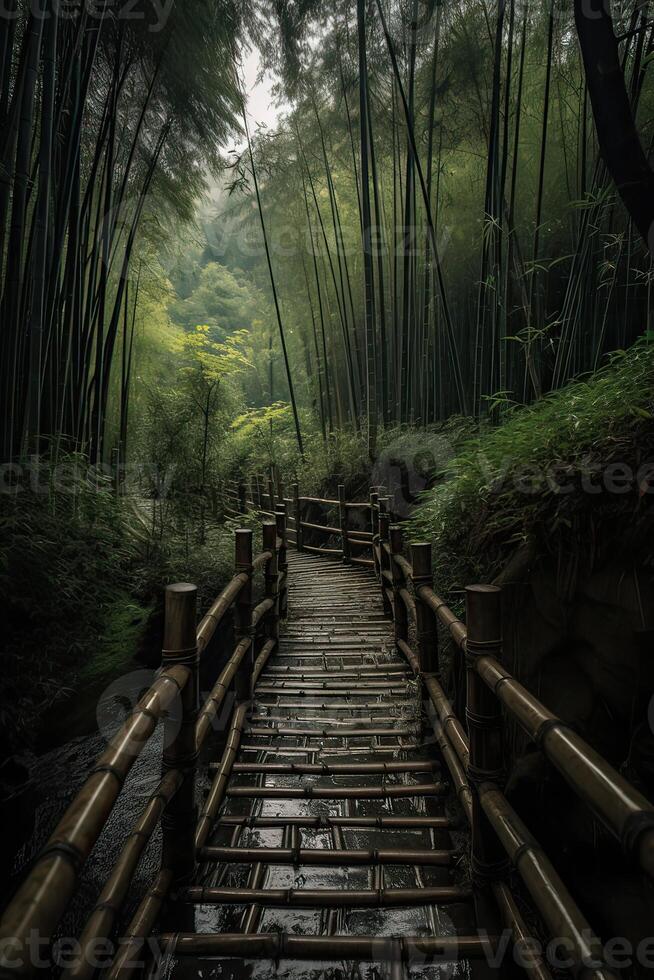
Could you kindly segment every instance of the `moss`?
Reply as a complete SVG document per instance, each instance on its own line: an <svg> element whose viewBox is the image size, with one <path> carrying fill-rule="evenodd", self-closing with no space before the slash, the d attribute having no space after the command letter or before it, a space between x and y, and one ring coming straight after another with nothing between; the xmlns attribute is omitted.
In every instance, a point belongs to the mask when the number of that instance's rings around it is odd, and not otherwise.
<svg viewBox="0 0 654 980"><path fill-rule="evenodd" d="M558 568L560 588L565 592L571 590L581 569L588 571L609 555L624 554L630 559L651 563L654 472L654 348L643 343L613 356L607 367L585 380L580 380L531 407L510 409L499 426L485 429L466 441L442 475L440 486L426 492L410 523L412 533L434 541L435 571L440 589L456 590L473 580L492 580L520 551L550 558Z"/></svg>

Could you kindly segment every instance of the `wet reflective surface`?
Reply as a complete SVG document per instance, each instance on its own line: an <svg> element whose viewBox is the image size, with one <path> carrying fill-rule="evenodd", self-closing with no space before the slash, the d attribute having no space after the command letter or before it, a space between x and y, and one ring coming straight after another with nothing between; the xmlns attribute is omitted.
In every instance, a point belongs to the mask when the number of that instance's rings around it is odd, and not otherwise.
<svg viewBox="0 0 654 980"><path fill-rule="evenodd" d="M384 615L379 587L370 574L303 555L290 555L289 620L277 651L261 676L248 726L243 735L237 763L294 765L423 762L433 764L430 772L232 772L229 788L287 790L292 798L227 797L207 845L240 848L453 850L454 844L448 820L455 812L448 792L421 794L420 787L447 779L421 721L418 684L394 648L391 625ZM212 888L364 890L374 894L375 907L324 908L207 903L195 906L195 931L202 934L253 932L316 936L414 937L471 935L476 930L471 902L463 900L428 906L417 897L396 907L386 907L394 889L418 889L458 885L456 867L399 864L340 866L287 863L239 862L236 854L232 863L204 862L195 884ZM411 975L438 978L471 976L468 962L413 963L405 967L382 962L282 960L248 960L244 941L243 958L168 955L159 966L163 977L208 977L371 978ZM361 790L355 799L313 799L296 795L319 787L336 792L347 787ZM376 818L410 818L434 817L436 826L382 826ZM417 795L393 798L396 787L416 787ZM366 788L383 787L388 796L366 799ZM368 826L347 825L352 818L366 818Z"/></svg>

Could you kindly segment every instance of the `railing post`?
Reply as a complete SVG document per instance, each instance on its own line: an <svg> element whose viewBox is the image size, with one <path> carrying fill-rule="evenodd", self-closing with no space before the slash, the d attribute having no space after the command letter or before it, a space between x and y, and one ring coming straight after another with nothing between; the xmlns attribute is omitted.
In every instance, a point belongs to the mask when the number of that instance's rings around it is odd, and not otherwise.
<svg viewBox="0 0 654 980"><path fill-rule="evenodd" d="M243 482L239 482L238 487L239 513L243 514L247 513L247 493L245 484Z"/></svg>
<svg viewBox="0 0 654 980"><path fill-rule="evenodd" d="M179 888L192 880L196 868L195 836L197 817L195 794L196 770L198 757L195 732L199 708L199 658L197 640L197 586L186 583L180 583L167 586L165 594L165 614L162 665L163 669L180 664L189 668L190 676L175 705L164 721L163 773L178 769L183 775L183 783L167 807L162 819L163 846L162 851L162 865L173 872L173 889Z"/></svg>
<svg viewBox="0 0 654 980"><path fill-rule="evenodd" d="M381 565L380 572L382 599L385 613L388 615L393 615L393 603L388 599L387 590L392 588L392 584L388 580L383 572L388 572L392 577L391 558L386 549L389 544L389 536L390 518L386 511L380 512L379 530L379 534Z"/></svg>
<svg viewBox="0 0 654 980"><path fill-rule="evenodd" d="M470 745L468 776L473 789L472 862L473 877L481 887L506 874L508 865L506 854L481 805L478 790L482 783L491 782L501 786L503 781L502 715L499 701L477 673L475 663L476 658L488 655L499 659L501 652L501 589L483 584L466 587L467 629L466 655L467 693L466 715Z"/></svg>
<svg viewBox="0 0 654 980"><path fill-rule="evenodd" d="M375 491L371 489L369 497L370 501L371 531L372 529L372 550L375 574L379 579L379 564L377 550L379 530L379 494Z"/></svg>
<svg viewBox="0 0 654 980"><path fill-rule="evenodd" d="M344 563L349 564L351 557L351 552L350 543L348 535L349 531L348 511L345 493L345 485L338 485L339 516L339 522L341 534L342 555Z"/></svg>
<svg viewBox="0 0 654 980"><path fill-rule="evenodd" d="M268 477L268 487L269 509L272 514L276 511L276 502L274 489L274 485L272 477Z"/></svg>
<svg viewBox="0 0 654 980"><path fill-rule="evenodd" d="M430 543L412 543L411 548L411 560L413 571L412 577L414 588L416 607L416 634L419 660L422 673L437 674L439 670L438 651L438 639L435 615L421 597L420 592L421 587L427 586L433 589L432 556L432 547Z"/></svg>
<svg viewBox="0 0 654 980"><path fill-rule="evenodd" d="M296 529L296 547L298 551L303 551L303 529L301 525L301 507L299 497L299 486L296 481L292 486L293 513Z"/></svg>
<svg viewBox="0 0 654 980"><path fill-rule="evenodd" d="M391 571L393 580L394 608L394 626L396 643L400 640L406 642L408 638L408 619L406 607L400 593L404 585L404 579L402 571L391 557ZM401 554L403 549L403 538L401 526L391 526L389 530L390 547L392 556Z"/></svg>
<svg viewBox="0 0 654 980"><path fill-rule="evenodd" d="M277 640L279 636L279 610L278 577L277 525L275 521L265 521L262 526L263 551L271 551L272 558L266 565L264 573L264 587L265 597L274 599L274 605L267 619L266 633L268 638Z"/></svg>
<svg viewBox="0 0 654 980"><path fill-rule="evenodd" d="M234 622L235 638L237 643L247 638L251 640L249 649L243 659L235 677L235 690L237 701L247 700L250 692L250 681L252 668L254 639L252 635L252 584L253 532L249 529L236 529L235 534L235 574L246 573L249 581L243 587L236 600L234 610Z"/></svg>
<svg viewBox="0 0 654 980"><path fill-rule="evenodd" d="M277 535L280 541L278 560L278 568L280 576L283 576L284 580L280 589L279 604L279 614L281 619L285 619L287 615L287 576L288 572L287 553L286 522L286 508L284 504L279 504L276 508L276 515Z"/></svg>

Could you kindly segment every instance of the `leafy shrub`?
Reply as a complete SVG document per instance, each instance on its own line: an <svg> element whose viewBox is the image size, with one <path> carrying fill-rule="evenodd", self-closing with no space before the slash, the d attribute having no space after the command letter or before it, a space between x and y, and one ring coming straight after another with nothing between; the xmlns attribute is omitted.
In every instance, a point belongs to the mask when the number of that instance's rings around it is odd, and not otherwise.
<svg viewBox="0 0 654 980"><path fill-rule="evenodd" d="M652 493L654 486L654 349L643 343L613 356L609 365L592 377L574 383L530 407L516 408L508 413L503 424L468 439L447 468L444 483L426 493L410 524L413 532L434 542L435 569L440 588L457 588L472 580L489 580L502 570L519 548L529 545L535 554L557 557L562 587L571 588L578 568L591 566L608 553L617 551L651 562L652 520Z"/></svg>

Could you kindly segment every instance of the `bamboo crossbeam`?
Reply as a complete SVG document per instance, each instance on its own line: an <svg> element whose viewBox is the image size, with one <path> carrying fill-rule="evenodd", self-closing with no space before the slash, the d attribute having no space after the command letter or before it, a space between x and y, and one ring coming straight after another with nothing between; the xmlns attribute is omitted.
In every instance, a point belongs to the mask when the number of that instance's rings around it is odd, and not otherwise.
<svg viewBox="0 0 654 980"><path fill-rule="evenodd" d="M346 502L347 509L358 509L369 510L371 509L371 505L370 501L363 501L359 502L354 500L353 502Z"/></svg>
<svg viewBox="0 0 654 980"><path fill-rule="evenodd" d="M447 605L433 590L430 586L419 586L416 590L419 597L435 613L442 624L447 628L456 644L461 648L465 648L467 633L466 625L457 618Z"/></svg>
<svg viewBox="0 0 654 980"><path fill-rule="evenodd" d="M340 549L330 549L307 545L306 542L303 546L304 551L310 552L315 554L333 556L338 556L340 557L342 553Z"/></svg>
<svg viewBox="0 0 654 980"><path fill-rule="evenodd" d="M350 547L351 546L357 547L363 549L369 549L373 547L373 544L371 540L364 540L356 538L349 538Z"/></svg>
<svg viewBox="0 0 654 980"><path fill-rule="evenodd" d="M353 540L358 539L366 540L368 543L372 543L373 535L371 531L367 531L357 530L352 529L348 531L348 538Z"/></svg>
<svg viewBox="0 0 654 980"><path fill-rule="evenodd" d="M268 613L274 608L275 602L275 598L266 598L252 609L252 627L256 627L265 616Z"/></svg>
<svg viewBox="0 0 654 980"><path fill-rule="evenodd" d="M259 685L257 693L263 695L292 694L299 694L306 693L308 698L313 698L319 694L329 696L341 696L346 692L356 696L361 692L367 696L377 692L384 695L406 695L406 688L397 688L397 681L385 681L361 680L361 683L357 684L357 690L353 690L351 683L343 682L321 682L308 681L301 686L294 682L278 682L272 685Z"/></svg>
<svg viewBox="0 0 654 980"><path fill-rule="evenodd" d="M171 871L165 869L160 872L152 886L140 904L129 925L121 942L113 963L103 975L105 980L127 980L136 971L147 937L151 934L171 887L173 876Z"/></svg>
<svg viewBox="0 0 654 980"><path fill-rule="evenodd" d="M395 553L392 557L394 563L403 574L405 581L410 582L413 575L413 569L411 564L403 555Z"/></svg>
<svg viewBox="0 0 654 980"><path fill-rule="evenodd" d="M182 782L182 772L170 771L164 776L125 843L111 873L104 886L87 921L79 941L75 958L67 968L67 975L73 980L88 980L94 976L95 970L93 960L98 941L108 939L111 935L130 887L134 873L141 857L152 836L165 809Z"/></svg>
<svg viewBox="0 0 654 980"><path fill-rule="evenodd" d="M264 568L267 563L272 559L273 555L271 551L264 551L253 559L252 567L254 573Z"/></svg>
<svg viewBox="0 0 654 980"><path fill-rule="evenodd" d="M446 817L416 816L367 816L347 817L326 815L313 817L301 817L285 816L269 817L224 815L217 821L217 825L226 827L277 828L292 826L303 829L328 830L335 826L362 829L391 830L415 830L438 829L447 830L453 827L452 821Z"/></svg>
<svg viewBox="0 0 654 980"><path fill-rule="evenodd" d="M587 743L532 695L492 657L482 656L475 658L475 668L482 679L563 776L572 788L622 844L626 851L634 855L641 867L650 877L654 877L654 809L648 800L641 794Z"/></svg>
<svg viewBox="0 0 654 980"><path fill-rule="evenodd" d="M359 786L336 787L304 786L295 788L274 786L270 787L263 786L249 787L236 786L227 789L225 794L228 798L255 799L324 799L328 800L363 799L390 799L428 797L442 794L444 790L443 783L436 783L405 785Z"/></svg>
<svg viewBox="0 0 654 980"><path fill-rule="evenodd" d="M233 577L230 582L216 599L199 624L197 632L197 640L200 653L202 653L207 646L224 616L248 582L248 574L240 573Z"/></svg>
<svg viewBox="0 0 654 980"><path fill-rule="evenodd" d="M322 505L338 507L340 501L336 500L316 497L301 496L298 498L301 503L311 503L322 504Z"/></svg>
<svg viewBox="0 0 654 980"><path fill-rule="evenodd" d="M512 933L514 949L519 950L521 963L528 976L533 980L552 980L552 975L539 950L539 944L535 943L533 937L527 927L510 890L506 883L497 881L492 884L492 891L506 927L510 929Z"/></svg>
<svg viewBox="0 0 654 980"><path fill-rule="evenodd" d="M370 567L370 568L374 567L374 561L371 559L362 558L358 557L352 557L350 561L354 564L358 564L366 567Z"/></svg>
<svg viewBox="0 0 654 980"><path fill-rule="evenodd" d="M617 980L617 975L603 964L603 952L601 940L596 936L548 858L496 785L485 783L479 787L479 797L483 809L512 862L522 878L551 935L565 945L566 952L572 960L572 974L586 980Z"/></svg>
<svg viewBox="0 0 654 980"><path fill-rule="evenodd" d="M405 699L411 696L411 692L404 688L399 688L391 682L390 684L380 684L370 683L366 685L361 685L354 689L345 685L335 688L309 685L305 688L291 685L281 687L277 686L272 687L260 685L257 690L257 696L272 697L283 695L306 695L306 700L313 700L319 697L343 697L345 693L351 698L370 697L375 695ZM308 705L313 708L316 705Z"/></svg>
<svg viewBox="0 0 654 980"><path fill-rule="evenodd" d="M429 773L440 767L436 760L431 761L401 761L379 762L341 763L235 763L233 773L266 774L277 774L322 775L326 776L398 773ZM211 764L209 769L215 769L219 764Z"/></svg>
<svg viewBox="0 0 654 980"><path fill-rule="evenodd" d="M292 737L305 736L314 738L375 737L399 737L415 735L415 728L362 728L358 729L342 728L326 728L322 729L314 728L281 728L273 726L269 727L247 727L243 731L254 737L271 736Z"/></svg>
<svg viewBox="0 0 654 980"><path fill-rule="evenodd" d="M397 639L397 648L404 654L415 675L420 677L420 667L418 659L416 655L408 642L402 639Z"/></svg>
<svg viewBox="0 0 654 980"><path fill-rule="evenodd" d="M411 619L415 622L416 618L416 604L414 598L406 588L400 588L398 593L404 604Z"/></svg>
<svg viewBox="0 0 654 980"><path fill-rule="evenodd" d="M400 937L336 935L324 936L275 933L259 933L246 936L241 933L193 934L164 934L160 941L167 955L179 956L237 956L249 959L270 959L276 961L283 959L335 961L344 960L378 962L416 963L423 965L432 957L440 962L492 957L497 946L497 938L488 936L416 937Z"/></svg>
<svg viewBox="0 0 654 980"><path fill-rule="evenodd" d="M30 974L29 937L36 933L44 941L52 936L74 893L81 870L100 834L123 786L125 778L156 728L158 722L178 698L190 676L189 668L175 665L160 674L98 760L86 782L64 814L5 913L0 928L0 947L7 959L23 962L25 974Z"/></svg>
<svg viewBox="0 0 654 980"><path fill-rule="evenodd" d="M340 535L340 529L338 528L317 524L305 521L301 521L300 524L303 529L313 530L333 535Z"/></svg>
<svg viewBox="0 0 654 980"><path fill-rule="evenodd" d="M245 719L249 705L245 702L236 708L227 738L226 744L219 771L214 779L198 820L195 841L196 848L201 849L205 845L215 818L226 793L232 766L236 758Z"/></svg>
<svg viewBox="0 0 654 980"><path fill-rule="evenodd" d="M451 850L413 849L409 848L383 849L336 849L278 848L204 847L200 854L201 861L236 864L251 864L258 863L301 866L345 866L350 867L380 865L414 865L448 867L452 865L457 856L456 852Z"/></svg>
<svg viewBox="0 0 654 980"><path fill-rule="evenodd" d="M470 889L457 886L436 886L421 888L339 889L243 888L192 887L182 890L180 898L191 904L208 905L259 904L265 907L322 908L384 908L450 904L464 902L471 897Z"/></svg>
<svg viewBox="0 0 654 980"><path fill-rule="evenodd" d="M271 638L265 643L257 657L253 669L251 682L253 687L257 684L259 678L270 656L277 646L278 642L276 638Z"/></svg>
<svg viewBox="0 0 654 980"><path fill-rule="evenodd" d="M196 726L196 741L198 748L202 746L212 728L213 722L218 715L231 684L237 673L243 659L250 647L252 642L251 637L246 637L237 644L231 657L225 666L199 714Z"/></svg>

